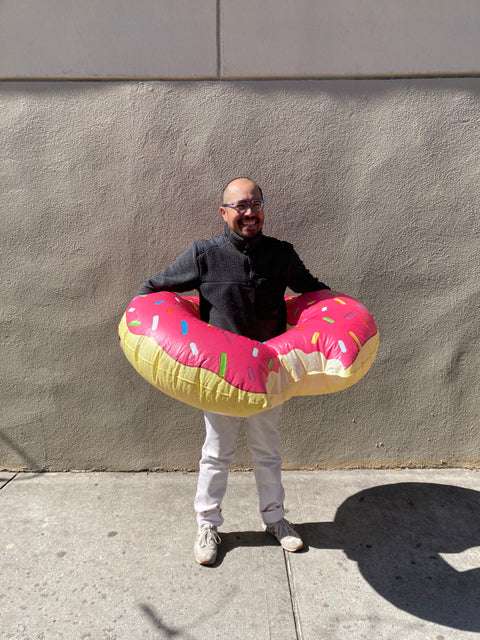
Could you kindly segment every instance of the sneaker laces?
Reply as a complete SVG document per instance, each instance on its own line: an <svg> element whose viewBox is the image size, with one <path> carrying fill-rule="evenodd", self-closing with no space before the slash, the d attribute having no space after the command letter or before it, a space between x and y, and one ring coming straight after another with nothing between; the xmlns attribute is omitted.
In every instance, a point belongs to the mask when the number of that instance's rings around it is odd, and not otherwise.
<svg viewBox="0 0 480 640"><path fill-rule="evenodd" d="M221 539L216 530L210 527L206 526L201 529L198 541L199 547L206 547L210 546L213 541L217 545L221 543Z"/></svg>
<svg viewBox="0 0 480 640"><path fill-rule="evenodd" d="M278 538L281 539L288 537L298 538L299 537L297 533L293 528L289 521L284 518L275 524L277 531Z"/></svg>

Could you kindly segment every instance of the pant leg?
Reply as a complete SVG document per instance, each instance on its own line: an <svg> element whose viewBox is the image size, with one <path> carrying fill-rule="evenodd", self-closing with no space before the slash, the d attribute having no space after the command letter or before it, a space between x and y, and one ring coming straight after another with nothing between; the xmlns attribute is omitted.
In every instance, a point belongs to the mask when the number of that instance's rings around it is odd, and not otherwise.
<svg viewBox="0 0 480 640"><path fill-rule="evenodd" d="M248 445L254 459L254 470L259 500L259 507L264 523L269 524L277 521L283 518L285 513L283 504L285 495L281 479L281 457L279 451L280 434L279 436L278 425L282 408L281 406L260 413L248 418L246 432Z"/></svg>
<svg viewBox="0 0 480 640"><path fill-rule="evenodd" d="M235 455L236 443L241 418L227 416L205 411L204 414L206 430L206 437L203 447L194 506L197 516L197 522L199 526L206 524L214 526L219 526L224 522L221 510L221 504L226 491L228 478L228 467Z"/></svg>

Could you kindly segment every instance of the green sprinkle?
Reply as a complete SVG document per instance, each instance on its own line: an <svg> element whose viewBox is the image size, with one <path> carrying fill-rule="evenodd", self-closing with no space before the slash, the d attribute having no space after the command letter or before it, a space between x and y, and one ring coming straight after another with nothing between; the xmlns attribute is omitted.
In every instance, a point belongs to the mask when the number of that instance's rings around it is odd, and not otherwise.
<svg viewBox="0 0 480 640"><path fill-rule="evenodd" d="M140 322L135 320L136 321L131 321L128 325L128 326L132 326L136 327L140 326L141 323Z"/></svg>
<svg viewBox="0 0 480 640"><path fill-rule="evenodd" d="M270 359L268 363L268 366L270 370L273 368L274 363L274 359Z"/></svg>
<svg viewBox="0 0 480 640"><path fill-rule="evenodd" d="M326 321L330 323L334 323L334 320L330 318L326 317L321 318L325 321Z"/></svg>
<svg viewBox="0 0 480 640"><path fill-rule="evenodd" d="M227 354L225 353L221 353L220 358L220 364L219 375L220 377L224 377L226 372L227 364Z"/></svg>

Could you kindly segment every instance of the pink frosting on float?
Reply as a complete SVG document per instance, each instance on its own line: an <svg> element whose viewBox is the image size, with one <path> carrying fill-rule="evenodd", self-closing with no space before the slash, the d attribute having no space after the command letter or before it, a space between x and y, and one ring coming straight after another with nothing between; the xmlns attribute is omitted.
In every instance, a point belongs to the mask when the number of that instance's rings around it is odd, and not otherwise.
<svg viewBox="0 0 480 640"><path fill-rule="evenodd" d="M287 298L287 321L290 326L295 325L292 329L268 341L268 344L280 354L285 354L294 349L299 349L307 354L318 352L323 354L327 360L339 360L345 370L353 364L362 346L378 332L373 317L365 307L352 297L328 289ZM301 336L296 335L301 332Z"/></svg>
<svg viewBox="0 0 480 640"><path fill-rule="evenodd" d="M264 393L266 380L270 371L278 372L280 368L279 355L285 355L295 349L307 354L321 352L327 360L338 359L345 370L355 361L360 349L378 331L370 313L359 302L348 296L327 289L298 296L286 297L288 324L294 326L284 333L263 343L214 327L200 320L197 297L182 297L170 292L159 292L137 297L133 300L126 313L126 320L130 332L137 335L145 335L152 339L172 358L183 365L204 369L218 374L233 386L254 393Z"/></svg>
<svg viewBox="0 0 480 640"><path fill-rule="evenodd" d="M127 311L127 325L132 333L150 337L172 358L183 365L200 368L217 373L232 385L250 392L263 393L265 389L265 380L271 370L278 372L280 365L273 352L266 345L212 326L200 320L197 297L181 297L171 292L159 292L135 298Z"/></svg>

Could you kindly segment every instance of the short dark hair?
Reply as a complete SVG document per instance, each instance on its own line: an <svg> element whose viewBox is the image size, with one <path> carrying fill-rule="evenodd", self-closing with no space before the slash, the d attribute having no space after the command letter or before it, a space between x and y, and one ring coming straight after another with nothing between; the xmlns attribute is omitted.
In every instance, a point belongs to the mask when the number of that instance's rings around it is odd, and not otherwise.
<svg viewBox="0 0 480 640"><path fill-rule="evenodd" d="M230 180L225 187L222 193L224 197L224 195L231 183L232 183L237 180L247 180L254 184L256 189L259 191L261 199L263 200L263 192L260 186L253 180L250 177L246 176L240 176Z"/></svg>

